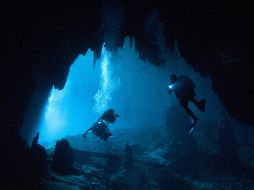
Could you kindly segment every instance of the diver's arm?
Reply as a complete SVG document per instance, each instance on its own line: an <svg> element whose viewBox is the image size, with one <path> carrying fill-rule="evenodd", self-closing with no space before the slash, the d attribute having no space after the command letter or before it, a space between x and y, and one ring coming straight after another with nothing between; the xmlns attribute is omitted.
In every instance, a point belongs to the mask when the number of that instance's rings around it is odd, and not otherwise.
<svg viewBox="0 0 254 190"><path fill-rule="evenodd" d="M102 121L102 116L96 121L98 122Z"/></svg>
<svg viewBox="0 0 254 190"><path fill-rule="evenodd" d="M168 86L167 91L170 95L172 92L173 91L169 89L169 88Z"/></svg>
<svg viewBox="0 0 254 190"><path fill-rule="evenodd" d="M173 83L172 83L170 84L169 84L167 88L167 91L170 95L173 91Z"/></svg>
<svg viewBox="0 0 254 190"><path fill-rule="evenodd" d="M85 138L87 134L91 129L92 131L92 127L90 127L90 128L86 130L87 131L83 134L83 138Z"/></svg>

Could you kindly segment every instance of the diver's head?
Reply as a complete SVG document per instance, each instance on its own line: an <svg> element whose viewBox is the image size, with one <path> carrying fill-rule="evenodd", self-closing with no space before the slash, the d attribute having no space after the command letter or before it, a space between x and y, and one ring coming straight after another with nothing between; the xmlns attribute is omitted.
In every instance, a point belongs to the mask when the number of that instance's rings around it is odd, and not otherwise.
<svg viewBox="0 0 254 190"><path fill-rule="evenodd" d="M177 80L177 76L175 74L171 74L170 77L171 82L175 82Z"/></svg>

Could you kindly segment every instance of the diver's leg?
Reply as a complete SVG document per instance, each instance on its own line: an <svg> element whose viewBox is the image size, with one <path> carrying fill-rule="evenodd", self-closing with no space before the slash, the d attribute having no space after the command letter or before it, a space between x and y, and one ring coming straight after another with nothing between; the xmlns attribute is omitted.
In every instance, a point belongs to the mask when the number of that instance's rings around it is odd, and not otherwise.
<svg viewBox="0 0 254 190"><path fill-rule="evenodd" d="M189 109L188 104L188 100L182 99L181 101L180 99L180 104L184 109L188 115L190 115L193 119L195 124L198 120L198 119L194 114L192 111L192 110Z"/></svg>
<svg viewBox="0 0 254 190"><path fill-rule="evenodd" d="M191 97L190 100L191 101L197 106L200 111L204 112L205 111L205 107L206 101L207 100L203 99L199 101L194 97Z"/></svg>

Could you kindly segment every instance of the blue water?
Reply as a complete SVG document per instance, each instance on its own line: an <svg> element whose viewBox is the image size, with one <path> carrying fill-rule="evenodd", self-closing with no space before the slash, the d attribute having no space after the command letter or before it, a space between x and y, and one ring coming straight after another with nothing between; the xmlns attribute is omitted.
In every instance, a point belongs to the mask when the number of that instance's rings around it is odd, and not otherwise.
<svg viewBox="0 0 254 190"><path fill-rule="evenodd" d="M63 90L58 90L53 87L42 112L38 127L40 134L40 143L47 141L56 140L71 135L81 134L95 122L102 112L111 107L115 109L121 116L114 125L112 129L125 129L141 127L147 130L151 127L156 127L159 129L165 127L167 110L174 105L174 108L179 105L178 101L173 94L167 94L168 80L169 76L172 72L176 73L185 74L191 77L196 84L198 97L207 97L208 103L213 101L213 106L208 108L206 112L214 112L214 110L220 111L221 104L218 100L217 96L214 95L209 78L203 78L192 70L180 55L172 54L168 55L166 66L159 67L139 59L139 53L135 51L135 40L132 48L130 45L130 39L126 38L123 48L119 48L118 51L113 53L106 50L104 46L102 48L102 54L101 59L97 60L94 68L93 59L93 53L90 49L85 55L81 55L75 60L71 66L67 81ZM212 116L205 115L206 121L214 119ZM200 115L195 107L190 105L192 109ZM172 117L174 117L174 110L172 110Z"/></svg>

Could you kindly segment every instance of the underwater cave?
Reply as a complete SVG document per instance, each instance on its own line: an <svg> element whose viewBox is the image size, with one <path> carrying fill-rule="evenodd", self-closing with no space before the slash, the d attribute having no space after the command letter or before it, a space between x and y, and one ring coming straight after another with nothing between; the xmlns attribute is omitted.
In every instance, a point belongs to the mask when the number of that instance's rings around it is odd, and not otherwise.
<svg viewBox="0 0 254 190"><path fill-rule="evenodd" d="M5 26L0 39L3 50L1 58L1 94L2 104L1 133L0 187L4 189L92 189L120 189L124 190L131 189L193 189L197 190L232 189L253 189L254 151L253 87L252 70L254 40L251 25L254 21L251 6L243 3L228 5L226 1L219 2L197 1L160 1L150 0L134 1L96 0L92 2L65 3L46 5L39 5L26 3L6 4L1 23ZM111 107L114 112L108 112Z"/></svg>

